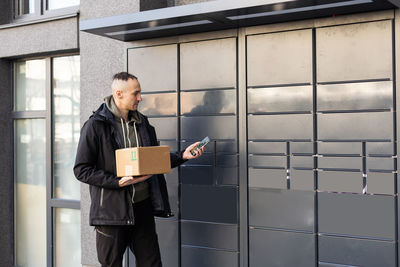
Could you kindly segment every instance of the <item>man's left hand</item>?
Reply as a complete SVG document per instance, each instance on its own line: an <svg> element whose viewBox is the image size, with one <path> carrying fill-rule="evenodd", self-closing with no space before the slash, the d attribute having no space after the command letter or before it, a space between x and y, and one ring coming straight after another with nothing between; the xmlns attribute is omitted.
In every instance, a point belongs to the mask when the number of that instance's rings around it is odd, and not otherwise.
<svg viewBox="0 0 400 267"><path fill-rule="evenodd" d="M142 182L146 180L152 176L153 175L145 175L141 176L134 176L136 177L130 176L120 178L119 182L119 186L122 187L137 183Z"/></svg>
<svg viewBox="0 0 400 267"><path fill-rule="evenodd" d="M184 152L182 157L187 160L196 158L201 156L203 153L205 149L205 146L204 146L200 149L196 149L194 150L195 154L196 155L192 155L190 151L191 150L199 144L201 142L197 142L186 148L186 150Z"/></svg>

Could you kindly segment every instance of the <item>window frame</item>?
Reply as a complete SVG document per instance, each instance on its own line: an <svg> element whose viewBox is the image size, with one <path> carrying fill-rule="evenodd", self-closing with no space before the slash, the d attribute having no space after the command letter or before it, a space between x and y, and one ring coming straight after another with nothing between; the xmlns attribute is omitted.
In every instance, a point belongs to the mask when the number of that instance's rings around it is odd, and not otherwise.
<svg viewBox="0 0 400 267"><path fill-rule="evenodd" d="M34 0L35 9L34 13L19 15L19 0L12 0L13 4L12 11L13 9L12 23L20 23L27 22L39 20L45 20L51 18L57 18L57 17L79 13L79 9L80 5L77 5L58 9L50 10L47 9L47 0Z"/></svg>
<svg viewBox="0 0 400 267"><path fill-rule="evenodd" d="M13 90L12 99L13 107L11 111L13 144L12 143L13 155L13 166L14 170L13 175L13 196L13 217L14 225L13 229L14 251L13 256L14 266L16 263L17 257L16 222L17 224L16 211L16 163L17 153L15 149L16 128L15 127L17 120L30 119L44 119L46 127L46 154L45 158L46 162L46 244L46 266L49 267L55 266L55 226L55 208L62 208L80 210L80 200L73 200L69 199L55 198L53 192L53 176L54 170L53 165L53 150L54 146L53 141L54 128L53 111L53 59L59 57L74 56L81 55L78 53L68 53L47 56L33 57L20 59L13 61L12 72L13 78L12 86ZM44 59L46 66L46 74L45 78L46 84L45 92L46 100L46 110L22 111L15 110L16 90L16 63L37 59Z"/></svg>

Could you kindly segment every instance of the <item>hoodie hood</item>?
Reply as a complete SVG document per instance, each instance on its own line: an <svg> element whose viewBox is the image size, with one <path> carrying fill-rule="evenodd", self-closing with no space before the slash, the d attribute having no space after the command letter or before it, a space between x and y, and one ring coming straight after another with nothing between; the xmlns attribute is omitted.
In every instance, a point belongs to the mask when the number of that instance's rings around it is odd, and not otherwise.
<svg viewBox="0 0 400 267"><path fill-rule="evenodd" d="M116 120L120 121L122 117L120 112L115 103L114 99L112 95L111 95L104 98L104 101L107 107L111 112L114 116ZM128 118L128 123L135 122L136 124L140 124L142 122L138 111L137 110L135 111L129 111Z"/></svg>

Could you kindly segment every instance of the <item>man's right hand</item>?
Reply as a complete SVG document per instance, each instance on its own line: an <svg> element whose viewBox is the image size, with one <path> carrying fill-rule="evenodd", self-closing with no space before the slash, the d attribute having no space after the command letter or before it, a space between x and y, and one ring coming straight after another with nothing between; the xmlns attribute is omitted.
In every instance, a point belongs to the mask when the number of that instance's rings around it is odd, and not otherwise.
<svg viewBox="0 0 400 267"><path fill-rule="evenodd" d="M133 177L133 176L122 177L119 181L119 186L122 187L127 186L129 185L138 183L146 180L152 176L154 175L145 175L143 176L137 176Z"/></svg>

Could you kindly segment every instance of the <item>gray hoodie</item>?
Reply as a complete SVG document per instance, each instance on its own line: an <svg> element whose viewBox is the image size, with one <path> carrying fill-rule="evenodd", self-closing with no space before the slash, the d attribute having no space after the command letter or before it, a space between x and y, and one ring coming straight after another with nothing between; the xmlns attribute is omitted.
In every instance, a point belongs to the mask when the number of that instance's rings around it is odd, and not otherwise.
<svg viewBox="0 0 400 267"><path fill-rule="evenodd" d="M115 121L117 125L121 136L122 144L125 147L134 147L141 146L141 140L136 129L136 124L141 124L141 119L137 111L130 111L128 115L128 122L125 122L120 113L113 99L112 94L104 99L107 108L111 111L114 116ZM136 203L146 199L149 197L148 183L145 181L136 184L132 186L133 192L132 202Z"/></svg>

